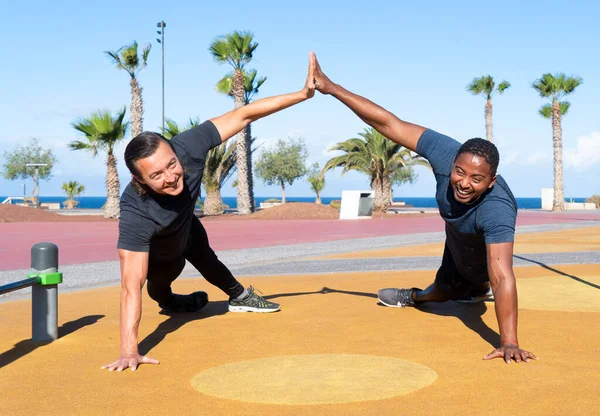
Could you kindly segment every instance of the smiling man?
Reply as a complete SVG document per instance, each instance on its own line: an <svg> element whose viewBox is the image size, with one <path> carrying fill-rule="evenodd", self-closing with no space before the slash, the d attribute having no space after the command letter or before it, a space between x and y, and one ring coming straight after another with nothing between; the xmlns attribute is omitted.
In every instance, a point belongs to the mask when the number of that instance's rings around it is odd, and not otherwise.
<svg viewBox="0 0 600 416"><path fill-rule="evenodd" d="M478 301L491 297L488 293L491 284L500 332L501 346L483 358L488 359L502 357L507 363L527 361L537 358L530 352L520 349L517 336L517 292L512 263L513 247L517 209L516 201L504 179L496 173L499 161L498 151L492 143L479 138L472 139L462 144L451 138L424 127L403 121L380 106L335 84L324 74L317 61L315 72L316 87L321 93L332 95L348 107L364 121L389 139L423 156L430 162L437 182L436 197L440 214L445 222L446 241L442 261L434 282L424 290L413 288L396 289L392 288L379 290L379 301L387 306L398 307L412 306L424 302L444 302L449 300Z"/></svg>
<svg viewBox="0 0 600 416"><path fill-rule="evenodd" d="M208 282L222 290L229 298L228 311L233 312L276 312L280 307L255 293L252 287L244 288L211 249L205 229L193 213L199 194L207 153L254 121L314 97L314 78L315 57L311 53L307 78L303 89L297 92L261 99L205 122L199 126L179 134L169 141L157 133L145 132L132 139L127 146L124 158L133 179L122 194L118 244L122 281L120 326L121 340L120 358L102 368L120 371L129 367L134 370L142 363L157 364L157 360L138 354L138 332L142 308L141 291L146 282L149 296L167 313L195 312L208 303L208 295L201 291L185 295L172 293L171 284L181 273L188 260Z"/></svg>

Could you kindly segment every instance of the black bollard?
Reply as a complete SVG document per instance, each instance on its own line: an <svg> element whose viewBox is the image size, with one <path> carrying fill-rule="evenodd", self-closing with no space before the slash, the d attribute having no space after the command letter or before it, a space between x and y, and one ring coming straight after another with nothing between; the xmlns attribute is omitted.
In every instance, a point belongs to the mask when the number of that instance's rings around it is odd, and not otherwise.
<svg viewBox="0 0 600 416"><path fill-rule="evenodd" d="M62 283L62 273L58 272L58 246L54 244L46 242L42 242L32 246L31 251L31 266L35 272L28 275L33 276L38 275L41 282L32 286L32 341L52 341L58 339L58 283Z"/></svg>

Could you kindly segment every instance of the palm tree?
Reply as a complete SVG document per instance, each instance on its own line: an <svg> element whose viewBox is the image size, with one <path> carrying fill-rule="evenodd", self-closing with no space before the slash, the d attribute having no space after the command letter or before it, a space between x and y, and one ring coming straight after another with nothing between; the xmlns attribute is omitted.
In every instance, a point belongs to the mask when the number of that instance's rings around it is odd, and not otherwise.
<svg viewBox="0 0 600 416"><path fill-rule="evenodd" d="M321 200L320 195L321 191L325 188L325 179L320 170L319 165L316 161L312 166L309 172L309 175L307 179L309 183L311 188L316 194L316 198L315 203L317 204L321 204Z"/></svg>
<svg viewBox="0 0 600 416"><path fill-rule="evenodd" d="M138 43L135 41L130 45L122 47L116 51L104 51L111 59L118 69L124 69L129 74L131 78L130 82L132 99L131 104L131 129L132 137L135 137L143 132L143 112L142 89L137 80L136 76L147 64L147 60L152 44L148 44L143 50L141 56L138 53Z"/></svg>
<svg viewBox="0 0 600 416"><path fill-rule="evenodd" d="M222 201L221 192L220 192L223 185L231 176L236 171L236 158L237 148L234 142L230 144L224 143L212 149L208 154L205 163L204 172L202 182L206 191L206 197L204 201L203 210L206 215L219 215L223 213L224 206Z"/></svg>
<svg viewBox="0 0 600 416"><path fill-rule="evenodd" d="M492 97L497 93L501 94L511 86L510 82L502 81L496 88L493 77L489 75L478 78L474 78L467 87L467 91L471 92L474 95L482 95L486 100L485 112L486 128L486 136L488 141L492 142L493 138L492 115Z"/></svg>
<svg viewBox="0 0 600 416"><path fill-rule="evenodd" d="M107 174L106 179L107 201L104 207L104 216L107 218L119 218L120 212L119 206L120 188L116 159L114 154L114 150L117 144L122 141L129 126L129 122L123 122L126 110L126 106L113 118L110 111L99 111L86 118L82 118L72 123L73 128L84 135L85 141L74 141L68 144L72 150L85 150L91 152L94 157L101 151L107 153Z"/></svg>
<svg viewBox="0 0 600 416"><path fill-rule="evenodd" d="M76 181L70 181L62 184L62 190L67 194L68 198L64 203L66 207L66 209L70 209L74 208L77 204L75 200L79 195L85 191L85 186Z"/></svg>
<svg viewBox="0 0 600 416"><path fill-rule="evenodd" d="M220 36L210 46L209 51L217 62L231 65L233 73L227 76L217 84L223 86L223 91L227 91L223 85L229 82L230 86L228 94L233 97L235 109L247 104L248 93L246 89L246 81L245 66L253 59L253 53L258 46L253 40L253 33L235 31L232 33ZM253 193L252 164L251 153L251 140L250 127L239 132L237 136L237 150L238 192L237 205L239 214L248 214L253 212L255 208ZM229 76L230 81L223 81Z"/></svg>
<svg viewBox="0 0 600 416"><path fill-rule="evenodd" d="M254 69L247 72L242 70L244 77L244 105L249 104L257 93L262 85L267 79L266 77L261 77L257 78L257 70ZM216 87L218 92L228 95L233 98L233 84L234 74L232 73L226 75L218 82Z"/></svg>
<svg viewBox="0 0 600 416"><path fill-rule="evenodd" d="M340 166L344 167L342 175L351 169L367 174L370 179L370 185L375 194L374 209L386 212L391 202L392 186L401 175L396 173L398 169L402 169L416 165L431 166L424 158L412 154L409 150L387 138L373 128L367 128L359 134L360 138L353 138L337 144L330 149L330 151L338 150L345 153L329 160L324 167L322 173Z"/></svg>
<svg viewBox="0 0 600 416"><path fill-rule="evenodd" d="M532 87L539 93L542 98L548 98L552 101L550 105L545 105L540 108L539 113L544 117L552 119L554 160L554 194L552 211L564 211L564 195L562 151L562 134L561 115L565 115L570 106L570 102L560 101L563 97L574 92L577 87L582 84L583 80L579 77L568 77L563 73L558 73L554 75L547 73L540 78L532 83Z"/></svg>
<svg viewBox="0 0 600 416"><path fill-rule="evenodd" d="M190 117L187 126L183 127L179 127L179 125L173 120L169 118L165 119L166 126L163 131L163 136L170 140L175 136L183 132L200 125L200 120L197 118L194 119Z"/></svg>

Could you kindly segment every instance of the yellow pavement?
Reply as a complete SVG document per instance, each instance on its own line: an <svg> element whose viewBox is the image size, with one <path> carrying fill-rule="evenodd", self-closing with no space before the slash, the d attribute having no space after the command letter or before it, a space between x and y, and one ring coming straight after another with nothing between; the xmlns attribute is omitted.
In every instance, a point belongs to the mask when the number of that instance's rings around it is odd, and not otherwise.
<svg viewBox="0 0 600 416"><path fill-rule="evenodd" d="M162 363L158 366L144 365L135 372L111 373L99 367L116 359L119 353L119 286L61 294L59 300L60 340L40 347L28 340L31 335L30 300L0 303L0 415L8 415L351 415L589 415L597 413L599 406L600 361L597 354L600 343L600 274L597 265L550 265L517 267L519 302L519 337L521 346L541 357L538 361L521 364L481 360L499 341L493 302L468 305L451 302L425 305L419 308L388 308L378 305L376 294L381 287L425 286L433 280L435 270L254 277L239 277L242 284L253 284L272 300L282 304L281 312L270 314L228 314L225 295L202 279L182 279L174 282L174 291L182 293L206 289L212 302L198 313L168 317L158 313L158 307L144 294L144 308L140 330L141 350ZM588 230L577 230L590 244Z"/></svg>
<svg viewBox="0 0 600 416"><path fill-rule="evenodd" d="M600 250L600 227L591 227L576 229L524 234L517 234L515 237L514 254L551 253L567 252L596 251ZM409 257L432 256L443 256L444 242L425 244L410 246L405 246L387 249L381 249L337 254L315 257L315 259L381 258L388 257Z"/></svg>

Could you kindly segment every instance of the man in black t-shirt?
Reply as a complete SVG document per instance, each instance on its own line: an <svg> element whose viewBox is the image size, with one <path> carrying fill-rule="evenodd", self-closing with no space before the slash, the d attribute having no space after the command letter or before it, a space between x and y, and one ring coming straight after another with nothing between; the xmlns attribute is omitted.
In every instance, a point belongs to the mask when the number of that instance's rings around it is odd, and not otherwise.
<svg viewBox="0 0 600 416"><path fill-rule="evenodd" d="M120 371L129 367L134 370L142 363L158 364L157 360L140 355L138 351L138 329L141 317L141 290L147 280L149 296L165 311L171 313L196 311L207 304L209 298L205 292L196 292L189 295L172 294L171 283L181 274L187 259L207 281L218 287L229 296L229 312L273 312L279 310L279 305L269 301L255 293L251 285L247 290L238 282L210 248L206 232L194 213L195 205L199 195L203 171L208 151L234 135L252 122L313 97L315 58L310 54L308 75L304 88L298 92L262 99L207 121L200 125L176 136L170 142L157 133L145 132L132 139L125 152L125 161L133 177L131 182L122 194L118 246L121 269L122 288L121 297L121 345L120 358L102 368Z"/></svg>

